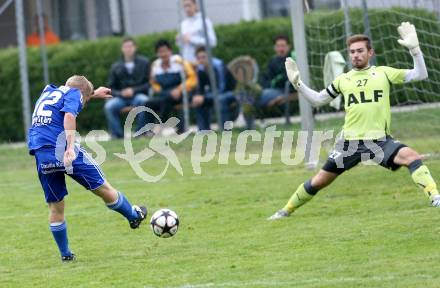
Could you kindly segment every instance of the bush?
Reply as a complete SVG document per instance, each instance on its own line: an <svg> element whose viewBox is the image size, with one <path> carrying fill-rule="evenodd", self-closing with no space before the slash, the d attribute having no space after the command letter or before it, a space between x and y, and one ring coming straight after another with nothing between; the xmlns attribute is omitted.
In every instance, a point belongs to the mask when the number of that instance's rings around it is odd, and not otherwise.
<svg viewBox="0 0 440 288"><path fill-rule="evenodd" d="M51 83L62 85L71 74L84 74L97 86L106 85L109 70L112 64L120 55L119 49L121 38L111 37L92 41L66 42L48 48L48 57ZM394 8L385 10L369 10L373 39L386 39L374 43L378 55L377 63L384 66L390 60L386 51L393 51L401 61L411 63L411 59L407 52L396 43L397 36L396 27L401 21L412 21L420 31L427 31L419 36L421 43L427 43L422 48L426 56L439 59L440 55L436 55L440 42L438 35L440 29L435 14L424 10ZM218 44L213 53L227 62L239 55L249 55L255 58L260 66L260 72L264 71L268 61L273 54L272 38L278 34L288 34L291 38L291 24L288 18L275 18L257 22L244 22L236 24L216 26ZM314 12L306 16L307 40L312 86L319 89L323 88L322 79L322 69L325 53L332 50L345 51L344 40L343 15L341 11L332 12ZM0 50L0 88L2 86L0 114L2 118L2 124L0 132L0 141L20 141L24 139L18 57L17 49ZM78 131L83 132L92 129L105 129L106 125L102 101L92 101L78 119ZM27 49L31 100L33 106L43 87L42 65L38 48ZM407 99L419 99L417 91L428 91L428 95L439 90L440 75L435 74L435 68L427 61L431 79L430 83L416 84L414 89L408 89L400 97ZM137 37L139 52L154 59L154 42L160 38L166 38L173 43L175 33L173 31ZM352 20L352 31L363 31L362 11L355 9L349 12ZM314 29L319 26L324 29ZM401 103L398 99L395 103Z"/></svg>

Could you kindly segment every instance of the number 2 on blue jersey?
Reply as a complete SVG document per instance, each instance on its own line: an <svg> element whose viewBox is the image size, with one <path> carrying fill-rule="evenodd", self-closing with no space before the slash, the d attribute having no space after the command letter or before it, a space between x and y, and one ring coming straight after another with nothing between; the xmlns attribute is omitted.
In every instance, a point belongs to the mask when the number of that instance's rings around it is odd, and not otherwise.
<svg viewBox="0 0 440 288"><path fill-rule="evenodd" d="M45 107L49 105L53 105L57 103L63 95L60 91L50 91L43 93L40 98L37 102L32 116L32 124L40 123L42 124L51 122L52 111L50 110L45 109Z"/></svg>
<svg viewBox="0 0 440 288"><path fill-rule="evenodd" d="M40 98L36 104L33 114L33 117L40 116L50 117L52 115L52 111L44 109L46 105L53 105L57 103L59 101L63 94L59 91L52 91L50 92L45 92Z"/></svg>

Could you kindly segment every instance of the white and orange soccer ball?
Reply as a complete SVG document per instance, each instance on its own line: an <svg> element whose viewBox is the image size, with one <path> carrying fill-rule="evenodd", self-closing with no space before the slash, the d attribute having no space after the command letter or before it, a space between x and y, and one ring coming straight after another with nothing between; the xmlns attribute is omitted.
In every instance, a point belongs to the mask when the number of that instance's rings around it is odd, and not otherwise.
<svg viewBox="0 0 440 288"><path fill-rule="evenodd" d="M150 221L151 227L154 234L159 237L164 238L168 238L173 236L177 233L179 225L179 219L176 213L169 209L160 209L153 214Z"/></svg>

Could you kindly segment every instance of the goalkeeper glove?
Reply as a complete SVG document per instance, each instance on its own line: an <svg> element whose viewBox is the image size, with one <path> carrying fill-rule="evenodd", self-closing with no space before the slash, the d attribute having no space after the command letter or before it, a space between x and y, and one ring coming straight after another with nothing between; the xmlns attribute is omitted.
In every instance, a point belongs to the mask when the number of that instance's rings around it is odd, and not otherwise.
<svg viewBox="0 0 440 288"><path fill-rule="evenodd" d="M290 57L288 57L285 62L285 66L287 74L289 80L295 88L296 89L298 90L299 86L301 85L300 74L295 61Z"/></svg>
<svg viewBox="0 0 440 288"><path fill-rule="evenodd" d="M398 39L398 43L403 46L409 49L411 55L415 56L421 52L417 35L416 30L414 25L408 22L402 22L400 26L397 29L399 34L402 39Z"/></svg>

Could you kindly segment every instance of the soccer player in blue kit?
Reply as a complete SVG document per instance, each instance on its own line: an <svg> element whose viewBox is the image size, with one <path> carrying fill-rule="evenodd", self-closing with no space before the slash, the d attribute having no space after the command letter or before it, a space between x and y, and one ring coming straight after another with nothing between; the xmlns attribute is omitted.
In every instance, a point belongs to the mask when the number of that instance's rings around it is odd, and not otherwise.
<svg viewBox="0 0 440 288"><path fill-rule="evenodd" d="M100 168L88 153L75 142L76 124L76 118L86 103L93 98L110 98L111 89L103 87L94 90L92 83L83 76L74 75L67 80L64 86L57 87L53 85L46 86L36 103L32 118L32 126L29 130L28 146L30 154L35 156L38 174L49 210L49 217L50 229L57 245L63 262L73 261L76 257L69 248L66 224L64 214L65 203L64 198L68 193L66 188L65 173L87 189L103 199L108 208L116 211L123 215L129 222L131 228L136 229L146 217L147 209L143 206L131 205L124 195L109 184Z"/></svg>

